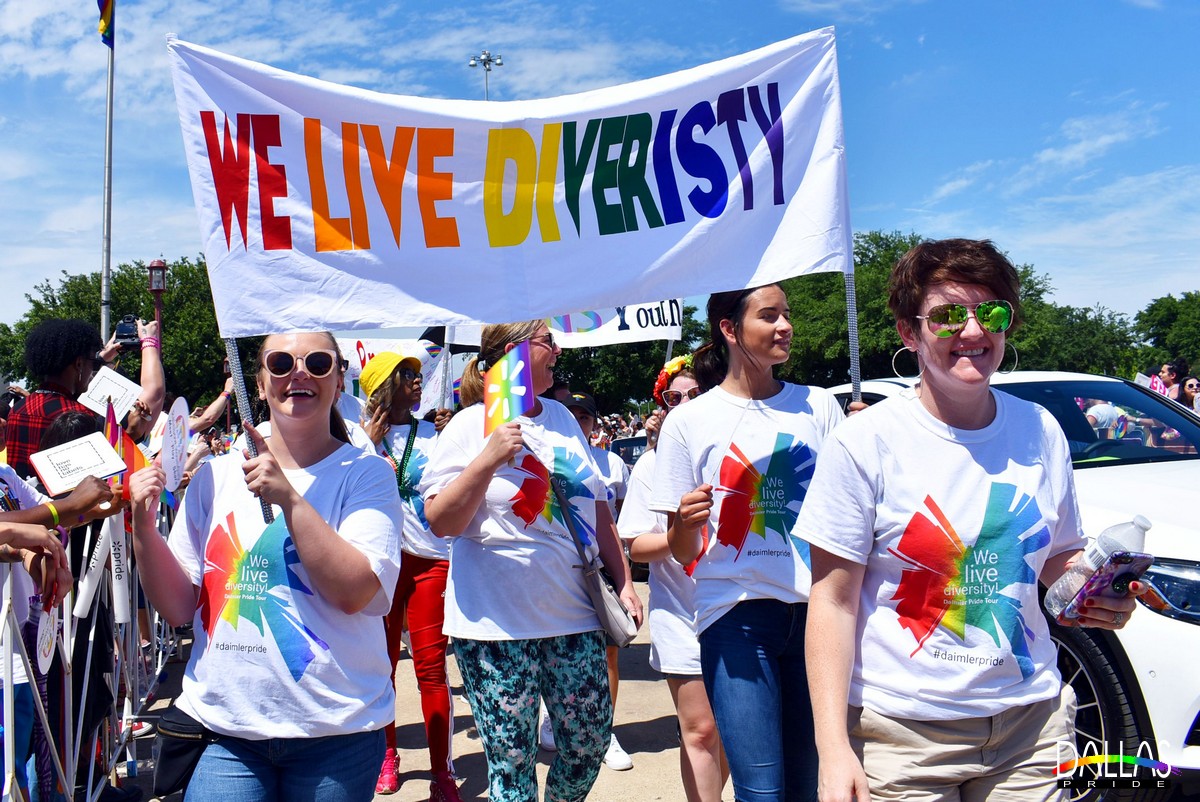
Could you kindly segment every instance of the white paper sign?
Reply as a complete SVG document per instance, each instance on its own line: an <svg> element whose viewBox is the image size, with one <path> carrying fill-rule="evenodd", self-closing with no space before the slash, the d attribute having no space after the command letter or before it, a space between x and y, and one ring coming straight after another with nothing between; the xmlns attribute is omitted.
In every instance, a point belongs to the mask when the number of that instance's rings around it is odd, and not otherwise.
<svg viewBox="0 0 1200 802"><path fill-rule="evenodd" d="M162 467L166 475L164 488L169 492L175 492L182 480L188 452L189 439L189 411L186 399L181 396L176 399L169 412L167 424L163 440L162 457Z"/></svg>
<svg viewBox="0 0 1200 802"><path fill-rule="evenodd" d="M30 461L48 495L55 496L74 490L86 476L95 476L104 480L126 470L126 464L109 443L102 433L96 432L84 437L31 455Z"/></svg>
<svg viewBox="0 0 1200 802"><path fill-rule="evenodd" d="M102 366L94 375L85 393L79 397L78 401L104 418L107 411L106 403L111 397L117 421L121 421L128 412L140 394L142 389L139 385L106 366Z"/></svg>
<svg viewBox="0 0 1200 802"><path fill-rule="evenodd" d="M143 451L146 455L148 460L152 460L162 449L163 443L169 413L165 410L160 412L151 430Z"/></svg>

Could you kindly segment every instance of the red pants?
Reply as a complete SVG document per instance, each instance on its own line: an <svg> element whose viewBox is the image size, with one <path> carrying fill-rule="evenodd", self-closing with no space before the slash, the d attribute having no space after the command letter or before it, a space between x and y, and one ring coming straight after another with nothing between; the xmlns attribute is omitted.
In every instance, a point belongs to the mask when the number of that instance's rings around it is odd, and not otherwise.
<svg viewBox="0 0 1200 802"><path fill-rule="evenodd" d="M428 559L404 553L391 611L384 619L387 647L392 666L393 683L402 645L401 635L406 613L414 668L416 676L433 772L453 771L451 751L453 713L446 664L448 637L443 634L445 589L447 583L448 561ZM386 744L389 749L396 748L396 730L394 722L385 727Z"/></svg>

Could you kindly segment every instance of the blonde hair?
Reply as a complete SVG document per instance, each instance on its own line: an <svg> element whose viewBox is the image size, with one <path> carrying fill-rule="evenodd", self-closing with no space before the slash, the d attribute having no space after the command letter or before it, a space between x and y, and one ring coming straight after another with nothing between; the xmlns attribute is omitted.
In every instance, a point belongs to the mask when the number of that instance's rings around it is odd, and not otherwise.
<svg viewBox="0 0 1200 802"><path fill-rule="evenodd" d="M469 360L464 369L459 392L461 404L464 408L482 401L484 392L483 373L498 362L505 354L506 346L530 339L545 323L544 318L513 323L487 325L482 329L480 354Z"/></svg>

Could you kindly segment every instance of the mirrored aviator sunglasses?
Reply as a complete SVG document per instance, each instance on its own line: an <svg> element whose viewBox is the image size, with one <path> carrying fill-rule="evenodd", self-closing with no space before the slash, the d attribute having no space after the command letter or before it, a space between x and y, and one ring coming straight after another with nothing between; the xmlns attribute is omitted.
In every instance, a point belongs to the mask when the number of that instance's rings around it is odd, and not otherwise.
<svg viewBox="0 0 1200 802"><path fill-rule="evenodd" d="M1002 300L983 301L973 307L955 303L943 304L931 308L928 314L915 316L920 320L925 320L931 333L940 338L946 338L952 336L964 328L972 315L976 318L981 328L993 334L1007 331L1011 326L1013 318L1013 308L1009 302Z"/></svg>
<svg viewBox="0 0 1200 802"><path fill-rule="evenodd" d="M331 373L338 361L336 353L331 350L315 350L303 355L295 355L286 351L269 351L264 355L263 363L268 373L278 378L284 378L290 375L298 363L302 363L306 372L313 378L323 378Z"/></svg>
<svg viewBox="0 0 1200 802"><path fill-rule="evenodd" d="M679 390L664 390L662 393L663 401L667 407L674 407L683 402L684 392ZM694 387L687 390L686 395L689 400L693 400L700 394L700 387Z"/></svg>

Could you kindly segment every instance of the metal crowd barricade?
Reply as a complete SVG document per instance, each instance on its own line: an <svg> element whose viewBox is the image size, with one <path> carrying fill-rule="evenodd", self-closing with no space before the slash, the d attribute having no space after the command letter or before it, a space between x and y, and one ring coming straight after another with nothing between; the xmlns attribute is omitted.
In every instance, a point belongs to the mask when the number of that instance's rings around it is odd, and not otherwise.
<svg viewBox="0 0 1200 802"><path fill-rule="evenodd" d="M157 614L147 601L145 609L150 625L150 642L143 649L138 624L139 581L135 561L129 560L129 622L119 623L113 614L114 604L101 605L101 599L112 603L115 589L111 570L105 570L86 618L74 619L75 592L69 593L58 609L61 626L55 637L55 653L63 668L61 686L51 690L62 695L62 721L56 738L40 694L33 693L35 713L47 738L58 793L51 799L72 799L78 778L85 781L87 792L81 798L94 802L103 790L105 779L115 779L122 761L128 778L137 776L139 751L146 750L142 758L149 758L149 741L142 748L132 735L132 723L144 719L171 658L180 649L180 637ZM12 601L13 581L11 565L0 563L0 599L0 674L4 681L2 720L4 734L14 732L13 660L22 660L32 685L34 679L33 662L23 642ZM102 675L114 700L93 732L83 732L81 718L91 692L92 657L97 645L98 613L104 608L114 633L112 664L103 666ZM3 800L26 800L16 781L14 739L5 736L3 754L4 763ZM159 533L166 537L174 516L170 507L160 503L158 518ZM76 638L87 639L87 658L82 668L71 665ZM75 669L84 671L83 693L76 707L71 688ZM128 534L121 527L121 534L126 540L127 554L132 554ZM38 781L35 773L28 778L31 785ZM31 617L41 611L31 610Z"/></svg>

